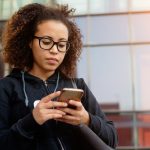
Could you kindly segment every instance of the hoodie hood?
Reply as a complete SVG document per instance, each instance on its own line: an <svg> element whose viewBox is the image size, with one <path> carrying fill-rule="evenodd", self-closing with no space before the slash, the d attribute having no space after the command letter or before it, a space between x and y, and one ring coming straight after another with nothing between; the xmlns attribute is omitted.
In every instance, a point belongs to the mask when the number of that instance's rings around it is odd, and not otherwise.
<svg viewBox="0 0 150 150"><path fill-rule="evenodd" d="M15 69L12 69L11 73L7 76L10 77L18 79L21 79L22 78L22 74L24 71L24 77L26 81L29 81L34 83L35 81L35 83L39 82L43 82L43 80L35 76L30 74L27 72L17 68L13 68ZM55 73L49 77L47 78L46 82L52 82L50 83L55 82L56 82L57 78L58 71L55 71Z"/></svg>
<svg viewBox="0 0 150 150"><path fill-rule="evenodd" d="M53 92L55 92L57 89L59 82L59 77L60 79L59 72L56 71L56 72L45 81L44 81L37 77L28 73L29 72L25 72L19 69L15 69L17 68L13 69L8 77L10 77L15 78L20 80L21 78L22 82L22 87L25 99L25 105L28 106L29 101L26 90L26 82L29 82L33 84L36 84L40 82L40 83L43 82L46 84L52 83L56 83L56 84L55 88Z"/></svg>

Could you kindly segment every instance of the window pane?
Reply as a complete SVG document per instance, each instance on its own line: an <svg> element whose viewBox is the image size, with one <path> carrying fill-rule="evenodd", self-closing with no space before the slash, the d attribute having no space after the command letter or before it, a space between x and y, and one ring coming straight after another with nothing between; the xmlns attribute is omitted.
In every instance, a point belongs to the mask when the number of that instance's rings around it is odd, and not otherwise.
<svg viewBox="0 0 150 150"><path fill-rule="evenodd" d="M141 11L150 10L150 0L130 0L132 1L129 0L131 4L131 10L134 11L140 11L143 10Z"/></svg>
<svg viewBox="0 0 150 150"><path fill-rule="evenodd" d="M78 27L81 31L82 36L82 40L84 44L88 42L87 40L88 36L88 32L87 34L88 30L88 22L87 17L76 17L75 20L76 24L77 22Z"/></svg>
<svg viewBox="0 0 150 150"><path fill-rule="evenodd" d="M135 51L135 59L134 57L135 63L135 71L134 69L135 75L135 89L136 109L145 110L149 110L150 108L150 106L148 105L150 101L150 45L142 45L140 46L133 46L133 50Z"/></svg>
<svg viewBox="0 0 150 150"><path fill-rule="evenodd" d="M77 70L77 76L80 78L84 78L85 81L88 85L88 79L89 73L88 68L89 70L88 65L89 61L88 60L88 49L84 48L79 61L78 63Z"/></svg>
<svg viewBox="0 0 150 150"><path fill-rule="evenodd" d="M2 7L1 13L3 13L1 15L2 19L6 19L9 18L10 14L11 14L12 6L10 1L8 0L4 0L6 1L1 2L2 4L1 8Z"/></svg>
<svg viewBox="0 0 150 150"><path fill-rule="evenodd" d="M32 3L36 3L51 4L52 3L51 0L41 0L43 1L39 0L0 0L0 19L8 19L12 14L13 13L19 9L20 7L25 5L26 4Z"/></svg>
<svg viewBox="0 0 150 150"><path fill-rule="evenodd" d="M131 37L132 41L139 42L146 41L150 41L150 14L133 14L135 15L131 15Z"/></svg>
<svg viewBox="0 0 150 150"><path fill-rule="evenodd" d="M90 3L89 4L90 10L89 8L90 12L88 13L104 13L119 12L124 12L128 11L128 9L127 4L128 0L89 0Z"/></svg>
<svg viewBox="0 0 150 150"><path fill-rule="evenodd" d="M95 44L99 43L100 44L109 43L113 43L128 42L129 40L128 17L127 15L123 15L119 16L96 16L91 18L90 23L89 36L90 40L90 44Z"/></svg>
<svg viewBox="0 0 150 150"><path fill-rule="evenodd" d="M118 142L118 146L134 146L134 131L133 118L132 114L126 114L120 113L122 114L106 114L109 119L113 121L117 130L118 138L119 139ZM126 137L128 138L125 138Z"/></svg>
<svg viewBox="0 0 150 150"><path fill-rule="evenodd" d="M101 13L118 12L126 12L128 10L127 5L128 0L112 0L114 1L106 0L78 0L74 1L66 0L57 0L57 3L62 4L70 4L68 5L76 9L76 14L84 14L90 13L92 14L97 13Z"/></svg>
<svg viewBox="0 0 150 150"><path fill-rule="evenodd" d="M89 48L89 50L85 50L83 58L79 63L79 70L83 70L81 72L77 72L80 78L80 74L86 77L87 80L87 78L85 74L88 74L88 82L89 86L99 102L100 103L106 103L110 104L114 103L119 105L118 109L125 110L132 109L132 103L133 101L132 96L132 92L131 71L131 63L129 51L129 47L127 46L120 46L116 47L103 47Z"/></svg>
<svg viewBox="0 0 150 150"><path fill-rule="evenodd" d="M139 146L143 147L147 147L149 146L150 148L150 139L149 141L150 137L150 114L140 114L137 116L138 124L138 140Z"/></svg>

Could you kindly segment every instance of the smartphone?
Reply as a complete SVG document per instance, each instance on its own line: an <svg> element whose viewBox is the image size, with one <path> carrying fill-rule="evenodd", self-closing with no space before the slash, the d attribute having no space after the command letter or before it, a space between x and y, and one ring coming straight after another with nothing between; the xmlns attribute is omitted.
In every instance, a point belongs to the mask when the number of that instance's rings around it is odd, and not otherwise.
<svg viewBox="0 0 150 150"><path fill-rule="evenodd" d="M69 102L67 101L72 100L81 101L82 95L83 97L84 91L82 89L68 88L63 88L61 94L58 98L58 101L65 102Z"/></svg>

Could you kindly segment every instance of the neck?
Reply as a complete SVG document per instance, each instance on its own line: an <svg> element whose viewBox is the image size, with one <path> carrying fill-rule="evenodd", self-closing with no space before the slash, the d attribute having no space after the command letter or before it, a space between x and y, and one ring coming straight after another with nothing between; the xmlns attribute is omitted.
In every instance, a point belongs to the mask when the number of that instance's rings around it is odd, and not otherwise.
<svg viewBox="0 0 150 150"><path fill-rule="evenodd" d="M31 69L29 72L29 74L31 74L43 80L43 81L47 80L48 77L52 76L55 72L56 71L52 71L46 72L45 70L45 72L37 70Z"/></svg>

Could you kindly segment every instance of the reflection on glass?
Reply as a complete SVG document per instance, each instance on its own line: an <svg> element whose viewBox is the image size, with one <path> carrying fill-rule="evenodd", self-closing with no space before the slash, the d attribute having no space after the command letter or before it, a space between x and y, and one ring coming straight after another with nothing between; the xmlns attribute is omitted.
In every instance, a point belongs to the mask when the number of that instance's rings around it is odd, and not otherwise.
<svg viewBox="0 0 150 150"><path fill-rule="evenodd" d="M131 32L131 37L132 41L136 42L140 42L144 41L142 42L146 41L146 42L150 40L150 28L149 30L150 24L150 13L145 13L147 14L134 14L130 15L130 17L131 21L130 21L132 29Z"/></svg>
<svg viewBox="0 0 150 150"><path fill-rule="evenodd" d="M88 44L88 34L89 36L88 29L88 18L86 17L75 17L75 22L76 22L78 26L81 31L82 36L82 40L84 44Z"/></svg>
<svg viewBox="0 0 150 150"><path fill-rule="evenodd" d="M150 139L149 141L150 137L150 114L140 114L137 116L138 126L138 140L139 146L143 147L147 147L150 146Z"/></svg>
<svg viewBox="0 0 150 150"><path fill-rule="evenodd" d="M26 4L35 2L36 3L53 4L53 3L64 4L68 4L70 8L71 7L72 7L76 9L76 14L88 14L107 13L122 12L135 11L139 11L150 10L150 0L77 0L73 1L69 0L0 0L0 19L6 19L10 17L10 15L20 7Z"/></svg>
<svg viewBox="0 0 150 150"><path fill-rule="evenodd" d="M36 3L51 4L52 2L52 0L0 0L1 1L0 4L1 4L0 7L0 19L8 19L12 14L13 13L19 9L20 7L25 5L26 4L32 3Z"/></svg>
<svg viewBox="0 0 150 150"><path fill-rule="evenodd" d="M133 51L134 49L134 54L135 74L135 79L134 77L135 83L135 99L136 101L135 106L137 110L149 110L150 108L149 104L150 96L150 90L149 92L150 86L150 45L138 45L136 46L132 46Z"/></svg>
<svg viewBox="0 0 150 150"><path fill-rule="evenodd" d="M90 3L89 4L90 12L88 13L103 13L118 12L124 12L128 11L127 3L128 5L128 0L89 0Z"/></svg>
<svg viewBox="0 0 150 150"><path fill-rule="evenodd" d="M89 14L97 13L101 13L118 12L124 12L128 10L127 5L128 0L112 0L114 1L108 0L78 0L74 1L68 0L57 0L57 3L66 4L70 4L68 5L77 9L76 14L86 14L91 13Z"/></svg>
<svg viewBox="0 0 150 150"><path fill-rule="evenodd" d="M133 122L133 118L132 114L110 114L112 115L107 114L107 117L114 122L116 129L117 129L118 137L119 140L117 141L119 142L118 145L119 146L134 146L134 141L133 143L134 139L133 141L134 137L133 129L134 127ZM103 109L103 105L101 105L102 107ZM128 138L125 138L126 137Z"/></svg>
<svg viewBox="0 0 150 150"><path fill-rule="evenodd" d="M90 44L96 44L115 43L129 42L129 33L128 16L126 15L121 15L123 16L118 15L116 16L92 16L90 20L89 41Z"/></svg>
<svg viewBox="0 0 150 150"><path fill-rule="evenodd" d="M130 112L114 113L115 114L106 113L107 117L114 122L115 126L117 130L118 136L119 141L118 146L134 146L146 148L144 147L150 147L150 111L144 112L132 112L132 111ZM104 109L103 104L100 104L102 109ZM135 116L136 121L134 123L134 114ZM137 135L135 139L134 136L136 135ZM126 139L124 138L127 137ZM136 144L138 145L135 145Z"/></svg>
<svg viewBox="0 0 150 150"><path fill-rule="evenodd" d="M150 10L150 0L131 0L130 2L131 6L130 4L131 8L130 7L131 11L139 11L144 10L142 11L146 10Z"/></svg>
<svg viewBox="0 0 150 150"><path fill-rule="evenodd" d="M112 46L108 47L95 47L89 48L89 54L88 67L90 71L89 73L90 87L92 91L96 97L99 103L105 103L118 104L118 109L121 110L131 110L133 106L132 83L131 77L132 75L131 68L130 68L132 64L130 56L130 51L129 46Z"/></svg>

